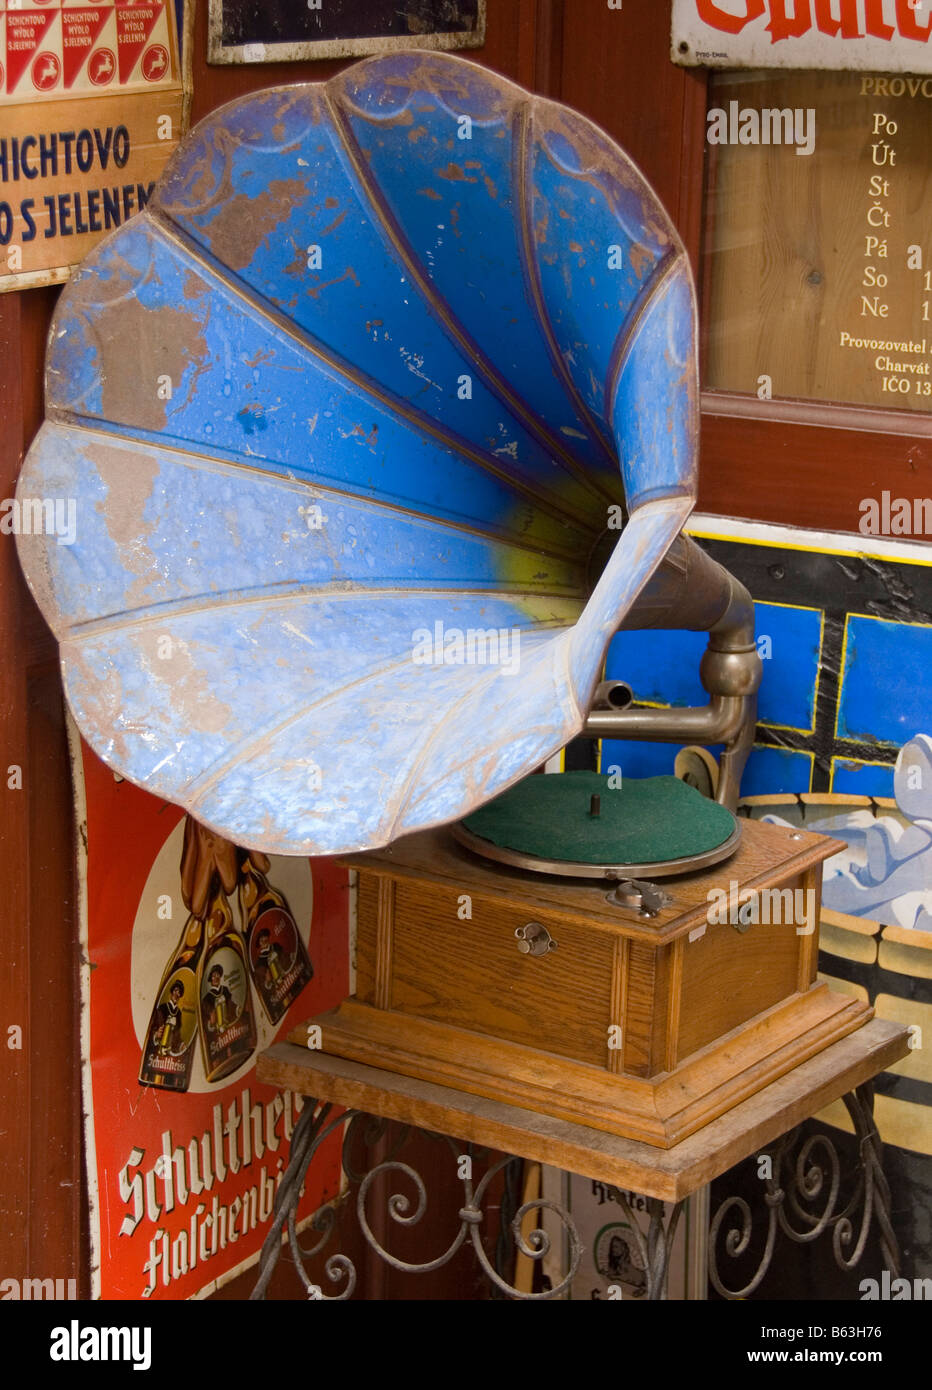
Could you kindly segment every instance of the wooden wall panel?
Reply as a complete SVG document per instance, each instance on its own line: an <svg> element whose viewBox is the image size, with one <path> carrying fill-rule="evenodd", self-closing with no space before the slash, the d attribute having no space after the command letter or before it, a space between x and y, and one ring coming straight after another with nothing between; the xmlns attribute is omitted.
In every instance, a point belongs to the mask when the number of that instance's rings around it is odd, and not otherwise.
<svg viewBox="0 0 932 1390"><path fill-rule="evenodd" d="M13 536L0 538L0 637L4 658L0 666L0 846L4 911L0 917L0 1130L5 1131L0 1196L0 1275L7 1278L78 1279L78 1293L86 1292L86 1234L81 1163L80 1072L78 1037L78 961L74 887L71 792L56 645L28 594L19 569ZM12 497L21 460L41 418L44 341L56 290L34 290L0 297L0 497ZM11 766L22 767L22 789L11 788ZM12 1046L16 1028L22 1030L22 1048Z"/></svg>
<svg viewBox="0 0 932 1390"><path fill-rule="evenodd" d="M932 438L927 434L896 434L845 426L850 413L828 409L812 411L813 423L775 419L779 406L772 413L756 409L752 399L740 416L716 414L714 404L703 410L698 509L721 516L737 516L792 526L849 532L858 531L860 501L888 489L893 496L913 498L932 494Z"/></svg>
<svg viewBox="0 0 932 1390"><path fill-rule="evenodd" d="M620 143L642 170L675 221L695 262L699 244L702 166L705 125L705 74L675 66L669 59L670 27L670 0L626 0L621 9L609 9L604 0L570 0L562 7L561 86L554 95L586 114Z"/></svg>

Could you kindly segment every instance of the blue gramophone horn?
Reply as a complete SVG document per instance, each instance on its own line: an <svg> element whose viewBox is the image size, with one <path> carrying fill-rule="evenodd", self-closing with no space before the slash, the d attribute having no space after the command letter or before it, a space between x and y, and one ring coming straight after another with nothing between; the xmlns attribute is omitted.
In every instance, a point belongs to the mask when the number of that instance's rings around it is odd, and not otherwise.
<svg viewBox="0 0 932 1390"><path fill-rule="evenodd" d="M318 854L380 846L405 833L461 817L528 773L580 731L727 741L719 799L733 801L754 718L753 625L746 593L680 533L696 494L697 391L695 298L685 251L657 198L622 150L584 118L456 57L407 51L358 63L328 82L262 91L217 110L179 145L146 210L103 240L65 287L52 325L47 362L47 418L23 467L19 499L76 499L76 536L20 535L20 557L31 589L60 643L66 696L87 741L120 774L244 845L279 853ZM704 711L590 711L608 641L620 625L692 626L713 631L702 673L714 699Z"/></svg>

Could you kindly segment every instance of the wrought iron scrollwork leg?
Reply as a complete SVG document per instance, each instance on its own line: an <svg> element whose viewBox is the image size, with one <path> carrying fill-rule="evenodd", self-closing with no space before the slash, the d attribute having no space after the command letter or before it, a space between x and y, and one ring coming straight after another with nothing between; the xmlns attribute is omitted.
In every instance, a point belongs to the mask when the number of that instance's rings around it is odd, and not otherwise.
<svg viewBox="0 0 932 1390"><path fill-rule="evenodd" d="M665 1228L664 1223L664 1201L654 1198L647 1199L649 1221L646 1239L624 1193L619 1191L617 1198L629 1225L646 1275L647 1301L665 1301L668 1295L669 1260L684 1202L674 1204Z"/></svg>
<svg viewBox="0 0 932 1390"><path fill-rule="evenodd" d="M282 1233L287 1225L292 1253L300 1276L310 1296L317 1296L304 1268L303 1259L317 1252L329 1237L333 1224L333 1214L326 1209L315 1216L311 1224L324 1231L323 1238L309 1251L303 1251L297 1238L295 1214L307 1170L320 1145L329 1134L353 1116L354 1112L343 1112L332 1121L327 1123L332 1107L328 1102L318 1111L318 1101L305 1096L305 1103L292 1136L289 1164L275 1197L271 1227L260 1252L258 1279L250 1295L250 1301L263 1299L281 1254ZM356 1279L352 1264L345 1256L331 1256L325 1267L328 1277L334 1280L347 1277L347 1288L335 1297L344 1300L352 1294Z"/></svg>
<svg viewBox="0 0 932 1390"><path fill-rule="evenodd" d="M531 1211L552 1210L566 1227L570 1244L570 1271L555 1288L536 1293L519 1290L502 1278L488 1258L482 1243L481 1228L485 1219L482 1204L492 1181L513 1159L507 1156L492 1164L474 1189L471 1171L463 1179L465 1200L458 1213L460 1226L446 1250L433 1260L416 1265L401 1260L389 1252L376 1237L368 1221L366 1207L368 1192L379 1177L390 1172L404 1174L416 1191L416 1204L412 1212L409 1197L396 1192L388 1198L388 1215L399 1224L411 1227L421 1220L427 1209L426 1188L420 1175L408 1165L395 1159L387 1160L367 1174L360 1187L357 1200L358 1219L366 1241L379 1257L394 1268L406 1272L426 1273L445 1266L469 1238L481 1267L494 1286L509 1297L526 1301L537 1301L557 1298L567 1289L579 1267L582 1249L575 1226L568 1213L555 1203L544 1199L529 1201L518 1208L510 1224L512 1238L522 1254L535 1261L542 1259L550 1250L550 1240L543 1228L537 1228L524 1238L521 1230L524 1216ZM443 1136L455 1159L459 1156L457 1144Z"/></svg>
<svg viewBox="0 0 932 1390"><path fill-rule="evenodd" d="M859 1141L861 1169L865 1188L865 1214L870 1212L876 1220L885 1268L890 1270L892 1276L900 1276L900 1252L891 1221L891 1193L882 1165L882 1142L873 1117L873 1084L868 1082L843 1098ZM870 1221L866 1217L854 1254L847 1260L842 1260L841 1246L850 1243L850 1226L845 1212L836 1229L836 1260L850 1269L860 1260Z"/></svg>
<svg viewBox="0 0 932 1390"><path fill-rule="evenodd" d="M416 1265L404 1261L385 1248L370 1225L366 1204L374 1184L390 1173L402 1175L414 1188L415 1201L398 1191L388 1197L388 1216L396 1223L410 1228L421 1220L427 1209L427 1191L423 1180L414 1168L395 1157L409 1134L404 1128L386 1158L364 1175L357 1172L350 1152L358 1135L370 1146L384 1135L387 1123L355 1111L344 1112L331 1120L329 1103L318 1110L316 1102L308 1098L294 1132L289 1165L276 1195L272 1225L260 1253L259 1275L250 1299L263 1299L281 1253L282 1235L286 1228L294 1262L309 1298L336 1302L350 1298L356 1286L356 1271L348 1256L331 1255L324 1266L329 1280L345 1283L338 1294L325 1295L307 1273L305 1261L321 1251L336 1225L332 1208L319 1211L310 1224L321 1236L308 1250L302 1247L297 1234L296 1209L307 1170L320 1145L339 1125L348 1124L343 1146L342 1166L349 1179L360 1183L356 1206L363 1238L378 1257L397 1270L422 1274L445 1266L469 1239L482 1269L495 1288L508 1297L531 1301L557 1298L568 1288L580 1265L582 1247L574 1224L568 1213L551 1201L539 1198L519 1206L508 1226L517 1249L530 1260L539 1261L549 1252L550 1238L540 1226L524 1237L521 1223L530 1211L552 1210L567 1229L570 1253L570 1269L558 1286L536 1293L520 1291L502 1277L487 1256L480 1233L485 1219L482 1205L495 1178L514 1159L505 1156L491 1165L474 1187L470 1163L464 1176L464 1202L458 1213L460 1226L445 1250L434 1259ZM662 1280L666 1259L666 1246L662 1235L654 1238L653 1264ZM462 1147L446 1136L432 1136L448 1146L456 1162Z"/></svg>
<svg viewBox="0 0 932 1390"><path fill-rule="evenodd" d="M890 1217L890 1190L881 1166L882 1146L873 1116L873 1085L868 1082L843 1097L859 1143L859 1161L853 1192L843 1209L837 1210L841 1181L841 1162L833 1140L827 1134L813 1133L802 1143L794 1160L793 1151L799 1139L799 1127L777 1141L769 1151L771 1172L765 1180L764 1204L768 1215L763 1254L751 1279L742 1288L728 1288L718 1268L719 1236L730 1212L740 1215L740 1226L732 1226L725 1232L724 1251L733 1260L745 1254L751 1242L754 1222L750 1204L740 1196L729 1197L720 1205L711 1224L709 1240L709 1276L715 1290L726 1299L745 1299L757 1290L771 1266L779 1232L798 1244L809 1244L831 1229L834 1259L841 1270L854 1269L861 1261L872 1226L876 1223L885 1264L892 1274L899 1274L900 1256ZM807 1211L805 1203L822 1202L821 1212Z"/></svg>

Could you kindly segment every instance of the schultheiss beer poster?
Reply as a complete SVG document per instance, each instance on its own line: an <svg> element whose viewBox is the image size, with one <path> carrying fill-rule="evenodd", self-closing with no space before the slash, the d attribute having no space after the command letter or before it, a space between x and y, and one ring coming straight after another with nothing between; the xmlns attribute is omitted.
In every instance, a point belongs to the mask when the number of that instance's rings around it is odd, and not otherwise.
<svg viewBox="0 0 932 1390"><path fill-rule="evenodd" d="M331 860L264 856L216 836L176 808L116 777L72 730L82 891L82 1060L92 1246L92 1293L102 1299L182 1299L206 1295L255 1262L271 1221L275 1193L285 1169L302 1098L257 1082L256 1056L300 1021L337 1004L348 993L348 874ZM299 1211L299 1226L339 1190L339 1133L315 1159Z"/></svg>

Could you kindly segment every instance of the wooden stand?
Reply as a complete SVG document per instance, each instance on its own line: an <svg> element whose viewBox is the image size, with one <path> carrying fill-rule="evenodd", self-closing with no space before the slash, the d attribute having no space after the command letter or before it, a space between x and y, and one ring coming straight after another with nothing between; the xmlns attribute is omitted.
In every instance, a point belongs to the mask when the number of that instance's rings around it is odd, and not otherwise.
<svg viewBox="0 0 932 1390"><path fill-rule="evenodd" d="M484 862L459 847L447 831L427 832L346 862L358 870L357 994L319 1019L324 1052L666 1149L683 1141L858 1028L873 1016L869 1006L816 982L822 861L838 849L834 840L747 820L739 849L725 865L663 883L673 901L651 919L606 901L612 884L543 878ZM520 951L520 941L544 928L557 947L538 956ZM730 920L717 920L714 908L731 898ZM289 1040L306 1046L306 1023Z"/></svg>
<svg viewBox="0 0 932 1390"><path fill-rule="evenodd" d="M326 1055L289 1043L276 1044L259 1057L257 1079L271 1085L525 1158L666 1201L677 1203L845 1094L853 1091L908 1053L908 1031L886 1020L873 1020L851 1036L836 1043L668 1152L578 1124L550 1119L539 1114Z"/></svg>
<svg viewBox="0 0 932 1390"><path fill-rule="evenodd" d="M332 1255L325 1266L329 1279L345 1285L339 1293L324 1294L306 1269L304 1252L297 1240L293 1219L307 1170L321 1142L336 1129L345 1128L343 1170L360 1184L355 1204L363 1236L378 1258L400 1270L426 1273L445 1265L467 1239L487 1276L505 1296L537 1300L560 1297L571 1285L584 1250L569 1212L553 1207L569 1238L569 1269L555 1287L537 1292L505 1281L491 1265L482 1245L483 1201L490 1177L512 1160L499 1158L475 1186L470 1169L460 1174L464 1187L459 1230L444 1254L421 1265L409 1265L392 1254L372 1229L367 1214L367 1194L379 1177L403 1169L418 1191L418 1212L426 1201L426 1187L416 1171L389 1159L361 1177L346 1165L354 1125L373 1115L447 1135L454 1157L461 1141L559 1167L614 1185L644 1262L647 1300L666 1298L669 1253L684 1199L751 1153L773 1147L773 1171L765 1180L763 1201L767 1230L763 1256L750 1283L736 1290L723 1283L716 1265L716 1235L734 1199L721 1206L710 1228L709 1277L723 1297L744 1298L761 1282L772 1260L779 1226L791 1240L808 1244L821 1233L831 1231L836 1259L849 1269L860 1261L872 1223L877 1225L884 1267L897 1272L900 1258L890 1218L889 1193L882 1171L880 1141L871 1113L871 1077L907 1052L907 1030L876 1019L836 1043L666 1153L644 1144L284 1043L276 1045L258 1059L259 1080L308 1095L293 1137L290 1164L276 1195L274 1219L263 1246L253 1299L264 1297L282 1249L282 1235L287 1226L296 1268L309 1297L346 1300L358 1282L354 1264L343 1255ZM809 1202L821 1192L817 1169L786 1158L796 1124L842 1095L858 1136L857 1194L841 1208L834 1183L818 1216L804 1220L801 1232L793 1227L799 1201ZM646 1239L626 1204L626 1187L646 1195L650 1224ZM830 1140L824 1138L819 1152L837 1168L838 1160ZM731 1238L724 1243L732 1258L738 1253ZM396 1220L401 1219L396 1196L390 1205ZM349 1107L333 1117L332 1104Z"/></svg>

